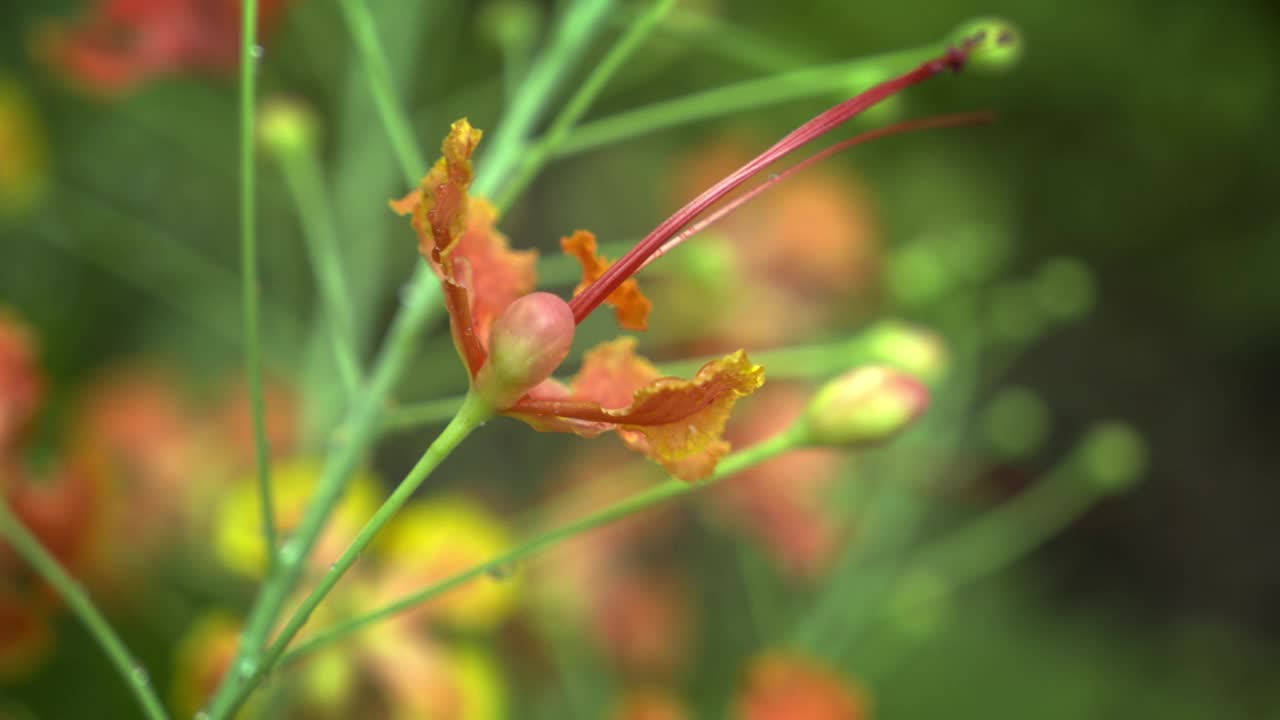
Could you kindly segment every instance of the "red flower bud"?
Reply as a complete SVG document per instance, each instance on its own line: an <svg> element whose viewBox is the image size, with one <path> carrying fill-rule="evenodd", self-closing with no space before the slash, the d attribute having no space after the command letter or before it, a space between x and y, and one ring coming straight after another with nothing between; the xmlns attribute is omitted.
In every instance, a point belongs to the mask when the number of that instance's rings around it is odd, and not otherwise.
<svg viewBox="0 0 1280 720"><path fill-rule="evenodd" d="M489 339L490 357L477 374L475 385L477 391L499 409L508 408L534 387L550 377L565 359L571 349L576 325L568 304L556 295L544 292L536 292L521 297L512 302L494 322Z"/></svg>

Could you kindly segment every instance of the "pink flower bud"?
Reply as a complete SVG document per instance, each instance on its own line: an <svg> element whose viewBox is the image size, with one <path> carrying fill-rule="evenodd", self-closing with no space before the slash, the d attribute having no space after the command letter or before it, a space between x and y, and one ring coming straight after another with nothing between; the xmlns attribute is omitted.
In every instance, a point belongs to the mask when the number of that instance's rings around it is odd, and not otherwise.
<svg viewBox="0 0 1280 720"><path fill-rule="evenodd" d="M809 405L805 419L813 444L828 445L862 446L887 440L912 424L927 408L929 396L926 386L914 377L885 366L867 366L849 372L831 381L821 388Z"/></svg>
<svg viewBox="0 0 1280 720"><path fill-rule="evenodd" d="M501 410L511 406L531 389L551 376L571 350L576 323L569 305L555 294L536 292L521 297L512 302L495 321L491 329L488 360L475 377L475 390Z"/></svg>

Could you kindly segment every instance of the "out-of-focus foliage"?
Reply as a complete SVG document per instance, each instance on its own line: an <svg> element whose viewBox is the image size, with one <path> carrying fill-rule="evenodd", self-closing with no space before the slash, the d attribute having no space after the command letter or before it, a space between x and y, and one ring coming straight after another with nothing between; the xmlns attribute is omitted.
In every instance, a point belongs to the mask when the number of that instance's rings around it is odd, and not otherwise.
<svg viewBox="0 0 1280 720"><path fill-rule="evenodd" d="M1000 16L1017 26L1019 57L910 90L855 121L855 131L952 110L994 110L994 125L890 137L841 155L786 182L639 275L656 308L640 349L683 378L690 358L738 348L772 352L766 387L735 410L726 437L745 448L790 426L823 382L861 364L899 393L828 426L880 441L928 407L914 428L879 449L792 451L681 503L627 516L281 668L248 708L274 717L627 718L735 717L772 720L797 691L813 706L803 718L1063 717L1260 718L1280 713L1274 507L1280 502L1271 402L1280 336L1280 223L1273 209L1280 150L1271 128L1280 110L1280 18L1269 3L1129 0L1086 8L1047 2L782 3L680 2L609 84L586 121L748 79L936 42L975 17ZM191 0L12 2L0 9L0 494L90 592L179 717L195 714L227 668L263 566L240 338L234 2L205 18ZM269 422L281 532L293 534L326 452L346 442L344 387L333 357L310 243L326 222L339 247L354 356L367 369L419 258L415 234L386 205L410 191L337 2L263 2L258 210ZM523 539L653 486L662 472L617 451L614 438L581 441L498 419L471 437L345 578L300 640L485 561ZM553 162L500 221L513 247L557 255L559 238L590 227L611 257L701 190L815 113L885 77L852 73L844 89L651 132ZM566 3L365 1L416 140L431 155L455 118L495 131ZM133 700L64 603L6 546L0 546L0 717L64 717L133 715ZM366 458L303 584L311 587L439 430L406 421ZM439 321L394 392L394 412L464 391L468 377ZM619 3L587 62L595 63L647 3ZM618 331L603 313L580 327L572 358ZM549 256L537 268L545 285L567 297L578 276ZM869 395L835 393L837 409Z"/></svg>

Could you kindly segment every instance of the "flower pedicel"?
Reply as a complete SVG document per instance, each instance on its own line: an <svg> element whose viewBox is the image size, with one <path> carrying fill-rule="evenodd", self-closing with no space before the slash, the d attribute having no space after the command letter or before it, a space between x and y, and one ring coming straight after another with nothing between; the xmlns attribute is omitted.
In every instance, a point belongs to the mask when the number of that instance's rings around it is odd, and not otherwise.
<svg viewBox="0 0 1280 720"><path fill-rule="evenodd" d="M707 477L730 447L720 436L735 401L762 386L765 372L740 350L704 365L691 380L665 377L649 362L635 354L635 339L623 338L603 344L586 353L581 370L568 384L550 378L570 352L576 326L603 303L613 306L621 328L645 330L650 305L633 277L642 267L792 173L835 152L878 137L920 129L980 123L986 116L958 115L908 122L865 133L832 146L774 177L699 220L706 210L771 164L834 129L880 101L946 70L959 70L985 36L981 32L949 51L823 112L681 208L615 263L597 255L595 235L581 230L561 240L562 249L580 260L584 278L569 302L547 292L535 292L534 252L511 250L507 239L495 228L497 210L485 200L467 194L474 175L471 158L483 134L463 119L454 123L442 146L443 155L422 181L420 188L390 205L398 213L409 216L419 236L419 249L441 280L455 345L469 372L473 394L486 402L493 412L515 417L542 431L571 432L589 438L614 429L628 446L656 461L674 475L687 481Z"/></svg>

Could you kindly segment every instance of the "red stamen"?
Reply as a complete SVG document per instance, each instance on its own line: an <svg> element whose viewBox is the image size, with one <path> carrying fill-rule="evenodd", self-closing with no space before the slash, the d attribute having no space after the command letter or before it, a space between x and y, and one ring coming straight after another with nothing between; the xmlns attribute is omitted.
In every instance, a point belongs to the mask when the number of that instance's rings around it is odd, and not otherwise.
<svg viewBox="0 0 1280 720"><path fill-rule="evenodd" d="M593 283L571 300L570 305L574 313L575 322L579 323L606 299L612 291L641 268L656 253L701 213L769 165L839 126L883 100L948 69L959 70L967 59L972 43L967 43L961 48L951 48L943 55L928 61L911 71L882 83L820 114L793 131L773 146L704 192L659 225Z"/></svg>
<svg viewBox="0 0 1280 720"><path fill-rule="evenodd" d="M771 175L769 179L726 204L670 239L649 257L639 268L642 269L688 239L698 234L771 188L793 175L827 158L863 143L893 135L931 129L987 124L994 120L994 115L987 112L953 114L907 121L865 132L831 146L776 174Z"/></svg>

